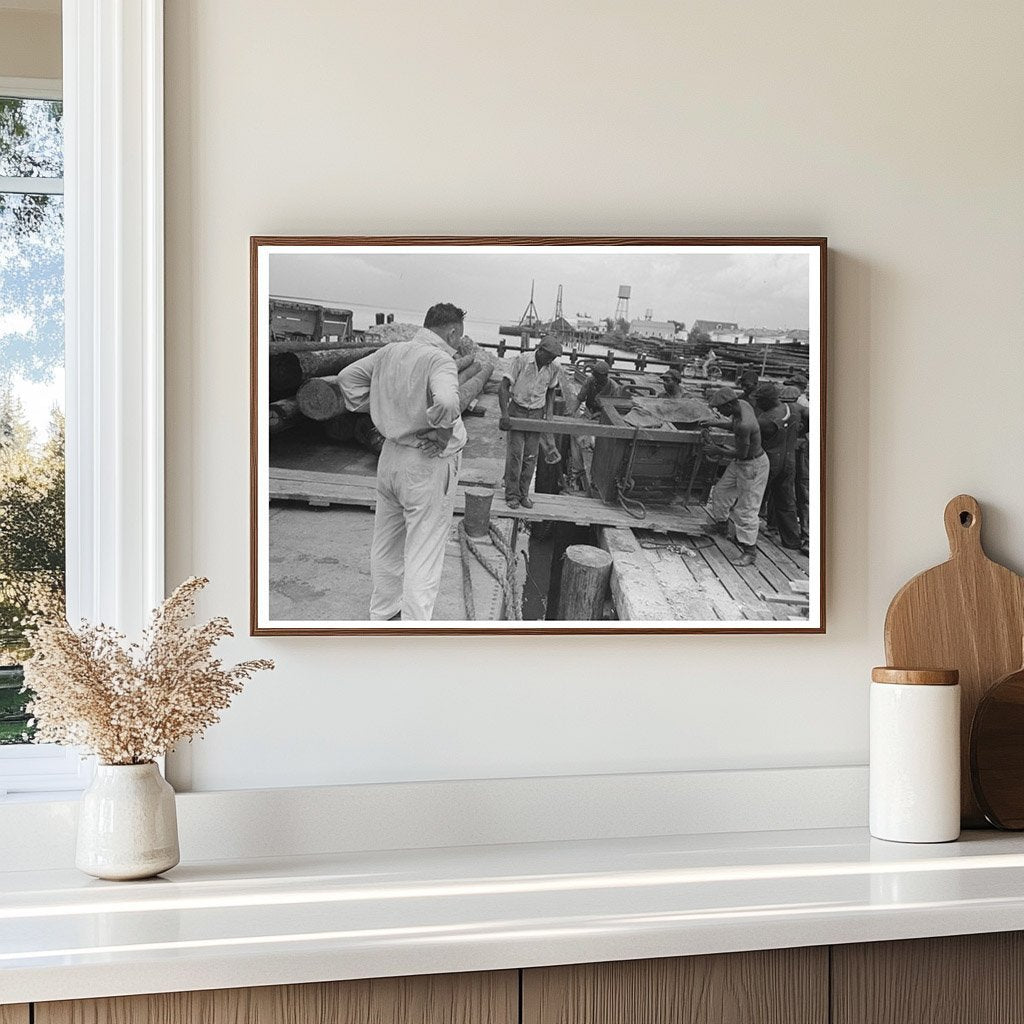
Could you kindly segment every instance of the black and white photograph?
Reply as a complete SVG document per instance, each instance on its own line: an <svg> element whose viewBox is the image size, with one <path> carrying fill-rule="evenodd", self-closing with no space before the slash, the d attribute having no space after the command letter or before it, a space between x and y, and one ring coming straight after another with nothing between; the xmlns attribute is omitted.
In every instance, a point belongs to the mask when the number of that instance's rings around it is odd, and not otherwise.
<svg viewBox="0 0 1024 1024"><path fill-rule="evenodd" d="M824 632L823 489L825 362L825 240L287 238L252 238L252 633L263 634L458 632Z"/></svg>

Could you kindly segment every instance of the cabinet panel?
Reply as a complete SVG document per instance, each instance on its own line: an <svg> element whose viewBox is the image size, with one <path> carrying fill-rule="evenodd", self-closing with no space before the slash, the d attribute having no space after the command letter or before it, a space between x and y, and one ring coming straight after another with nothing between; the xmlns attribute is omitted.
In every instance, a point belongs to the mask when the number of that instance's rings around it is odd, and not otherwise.
<svg viewBox="0 0 1024 1024"><path fill-rule="evenodd" d="M834 1024L962 1024L1005 1024L1024 1020L1024 933L996 933L988 934L834 946L832 950L832 1003Z"/></svg>
<svg viewBox="0 0 1024 1024"><path fill-rule="evenodd" d="M516 971L497 972L442 975L135 996L35 1004L35 1024L518 1024L518 979Z"/></svg>
<svg viewBox="0 0 1024 1024"><path fill-rule="evenodd" d="M828 1017L828 951L821 947L542 968L523 971L523 1024L826 1024Z"/></svg>
<svg viewBox="0 0 1024 1024"><path fill-rule="evenodd" d="M29 1024L30 1018L28 1004L12 1005L0 1006L0 1024Z"/></svg>

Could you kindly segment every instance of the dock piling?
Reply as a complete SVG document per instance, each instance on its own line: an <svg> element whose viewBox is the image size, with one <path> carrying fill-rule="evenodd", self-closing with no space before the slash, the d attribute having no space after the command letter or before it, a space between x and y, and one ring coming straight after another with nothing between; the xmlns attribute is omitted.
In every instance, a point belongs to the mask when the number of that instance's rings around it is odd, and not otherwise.
<svg viewBox="0 0 1024 1024"><path fill-rule="evenodd" d="M467 488L465 492L464 523L466 532L470 537L479 538L488 536L491 507L493 496L493 491L485 488Z"/></svg>
<svg viewBox="0 0 1024 1024"><path fill-rule="evenodd" d="M589 621L600 621L603 616L603 606L608 590L612 567L612 558L605 550L589 545L570 545L565 551L562 567L558 612L558 620Z"/></svg>

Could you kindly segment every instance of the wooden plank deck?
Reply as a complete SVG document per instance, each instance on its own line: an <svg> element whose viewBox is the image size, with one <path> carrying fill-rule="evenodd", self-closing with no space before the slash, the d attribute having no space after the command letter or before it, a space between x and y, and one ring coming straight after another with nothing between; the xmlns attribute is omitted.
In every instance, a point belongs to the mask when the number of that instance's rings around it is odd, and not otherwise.
<svg viewBox="0 0 1024 1024"><path fill-rule="evenodd" d="M738 568L732 561L739 553L737 545L723 537L703 538L702 529L710 520L704 508L694 505L680 512L649 510L647 519L641 521L596 499L578 496L534 494L534 509L508 509L498 488L493 499L492 514L499 523L517 519L534 522L554 520L603 527L601 543L613 556L613 597L619 618L631 621L785 621L807 617L802 605L767 598L798 598L808 591L808 559L796 551L785 550L767 536L759 538L756 565ZM371 476L270 468L270 498L302 502L315 507L352 506L373 510L376 502L376 479ZM463 488L490 484L488 471L461 479L455 514L464 512ZM490 580L473 578L483 590L478 607L481 611L491 603ZM453 592L447 617L456 617L457 598ZM456 574L446 563L446 576ZM448 559L458 552L454 545Z"/></svg>
<svg viewBox="0 0 1024 1024"><path fill-rule="evenodd" d="M630 516L618 506L608 506L598 499L579 496L533 494L534 508L509 509L500 491L495 491L491 512L494 518L514 518L532 522L547 521L561 521L582 525L638 527L659 532L699 533L706 518L703 513L648 510L647 518L641 521ZM376 503L376 483L373 477L283 469L272 467L269 472L269 495L272 500L302 501L314 506L347 505L374 508ZM456 514L463 514L465 497L460 493L456 500ZM463 478L459 480L460 490L473 483Z"/></svg>
<svg viewBox="0 0 1024 1024"><path fill-rule="evenodd" d="M783 549L767 536L759 537L757 562L751 567L736 567L732 561L741 552L732 541L721 537L696 539L685 535L658 536L640 529L624 532L633 538L632 545L617 529L603 529L601 543L613 558L612 593L618 615L633 620L664 620L665 608L671 609L671 617L680 621L807 621L806 599L809 591L807 558L798 552ZM695 516L711 522L703 508L691 508Z"/></svg>

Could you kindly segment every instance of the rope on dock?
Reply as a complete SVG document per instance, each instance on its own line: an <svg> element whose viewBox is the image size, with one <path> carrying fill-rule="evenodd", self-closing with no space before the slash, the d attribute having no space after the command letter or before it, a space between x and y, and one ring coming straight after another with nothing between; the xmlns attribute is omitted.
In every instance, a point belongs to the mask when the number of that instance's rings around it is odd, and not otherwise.
<svg viewBox="0 0 1024 1024"><path fill-rule="evenodd" d="M631 478L626 481L617 481L616 485L618 501L623 510L632 517L639 520L645 519L647 514L646 506L640 499L629 497L628 492L632 490L633 482Z"/></svg>
<svg viewBox="0 0 1024 1024"><path fill-rule="evenodd" d="M468 621L476 618L469 559L470 553L498 583L501 588L506 615L512 620L522 620L522 597L516 572L516 555L494 523L488 523L488 531L495 548L503 558L497 562L492 562L465 530L464 520L459 520L458 528L462 565L465 613Z"/></svg>
<svg viewBox="0 0 1024 1024"><path fill-rule="evenodd" d="M628 497L635 485L632 473L637 447L639 435L639 424L634 422L634 432L625 469L622 475L616 482L616 492L619 504L626 513L632 517L641 520L646 518L647 513L645 505L639 499Z"/></svg>

